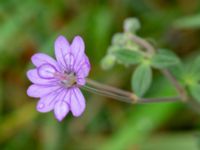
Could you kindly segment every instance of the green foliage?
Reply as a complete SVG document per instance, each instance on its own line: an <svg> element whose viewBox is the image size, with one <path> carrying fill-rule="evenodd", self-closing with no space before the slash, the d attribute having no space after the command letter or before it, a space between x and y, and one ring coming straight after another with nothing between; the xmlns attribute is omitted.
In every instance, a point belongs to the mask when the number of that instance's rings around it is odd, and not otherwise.
<svg viewBox="0 0 200 150"><path fill-rule="evenodd" d="M196 83L191 85L190 84L189 89L190 93L194 99L198 100L200 103L200 84Z"/></svg>
<svg viewBox="0 0 200 150"><path fill-rule="evenodd" d="M174 26L177 28L185 29L192 28L200 28L200 14L195 14L195 15L183 17L179 19L178 19L174 22Z"/></svg>
<svg viewBox="0 0 200 150"><path fill-rule="evenodd" d="M132 114L129 119L129 122L124 123L124 124L117 132L113 134L111 138L105 142L105 145L104 145L100 148L97 150L123 150L130 149L131 145L133 147L139 145L137 144L142 145L145 141L146 137L150 136L153 131L154 131L156 127L158 127L163 124L177 111L179 106L176 106L178 105L171 103L167 103L169 104L156 104L140 107L135 115L133 110Z"/></svg>
<svg viewBox="0 0 200 150"><path fill-rule="evenodd" d="M188 64L184 64L186 65L182 68L182 71L180 75L179 73L179 78L181 78L188 89L189 92L192 97L198 101L200 101L200 82L199 84L200 78L200 58L199 56L196 58L192 58L192 60L190 60Z"/></svg>
<svg viewBox="0 0 200 150"><path fill-rule="evenodd" d="M191 73L189 74L194 74L192 75L196 77L195 78L199 80L200 78L200 56L196 56L198 57L194 58L194 60L192 60L192 61L188 67L186 68L186 72Z"/></svg>
<svg viewBox="0 0 200 150"><path fill-rule="evenodd" d="M158 135L154 135L152 138L145 142L145 144L141 145L141 146L140 150L199 150L199 146L198 146L199 141L198 136L194 136L194 133L192 132L182 133L182 132L180 133L174 133L164 134L162 133Z"/></svg>
<svg viewBox="0 0 200 150"><path fill-rule="evenodd" d="M133 91L139 96L143 96L149 88L151 84L152 80L152 71L150 65L146 64L142 64L138 66L132 75L131 83Z"/></svg>
<svg viewBox="0 0 200 150"><path fill-rule="evenodd" d="M158 104L140 105L134 107L134 110L131 106L129 118L129 122L123 122L123 125L112 134L105 142L105 144L100 147L99 150L122 150L138 148L139 145L139 147L147 142L146 140L148 136L153 137L151 136L153 132L153 131L163 125L167 125L167 121L180 111L181 105L180 105L176 103L162 103ZM151 88L149 93L148 96L154 97L163 96L163 95L167 96L171 96L175 94L169 83L166 79L162 77L158 77L155 81Z"/></svg>
<svg viewBox="0 0 200 150"><path fill-rule="evenodd" d="M137 64L141 62L143 58L142 52L141 54L140 52L126 49L120 49L120 50L113 52L113 54L116 58L116 60L124 64L130 65L133 64Z"/></svg>
<svg viewBox="0 0 200 150"><path fill-rule="evenodd" d="M154 55L151 60L153 62L151 62L153 67L160 69L162 69L172 66L179 64L180 62L179 58L171 51L163 49L159 49L159 51L155 54Z"/></svg>

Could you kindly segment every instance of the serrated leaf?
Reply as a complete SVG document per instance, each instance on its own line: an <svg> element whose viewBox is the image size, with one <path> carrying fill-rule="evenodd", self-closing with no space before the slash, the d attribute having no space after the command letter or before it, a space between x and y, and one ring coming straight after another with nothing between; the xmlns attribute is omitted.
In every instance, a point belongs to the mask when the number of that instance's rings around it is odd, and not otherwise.
<svg viewBox="0 0 200 150"><path fill-rule="evenodd" d="M121 49L119 50L114 52L113 54L116 58L116 60L121 62L121 63L130 65L131 64L136 64L140 63L143 58L143 54L142 56L141 52L131 50L125 49Z"/></svg>
<svg viewBox="0 0 200 150"><path fill-rule="evenodd" d="M194 98L200 102L200 84L196 84L198 83L194 84L193 84L190 86L189 87L190 94L191 94L193 98Z"/></svg>
<svg viewBox="0 0 200 150"><path fill-rule="evenodd" d="M168 67L176 65L180 63L180 60L172 51L161 49L152 57L151 62L152 66L159 69L163 69Z"/></svg>
<svg viewBox="0 0 200 150"><path fill-rule="evenodd" d="M146 64L142 64L138 66L134 72L132 76L131 84L132 86L133 91L139 96L143 96L149 88L151 84L152 80L152 71L150 66Z"/></svg>

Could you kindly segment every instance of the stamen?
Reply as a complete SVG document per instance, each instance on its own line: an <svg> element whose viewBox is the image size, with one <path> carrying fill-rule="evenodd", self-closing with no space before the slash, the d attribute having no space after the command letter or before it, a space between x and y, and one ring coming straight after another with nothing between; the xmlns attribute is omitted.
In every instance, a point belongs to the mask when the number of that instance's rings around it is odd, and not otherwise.
<svg viewBox="0 0 200 150"><path fill-rule="evenodd" d="M62 85L63 85L67 88L71 87L76 84L76 78L75 73L71 72L72 73L68 73L64 72L65 73L56 72L54 75L54 77L58 79Z"/></svg>

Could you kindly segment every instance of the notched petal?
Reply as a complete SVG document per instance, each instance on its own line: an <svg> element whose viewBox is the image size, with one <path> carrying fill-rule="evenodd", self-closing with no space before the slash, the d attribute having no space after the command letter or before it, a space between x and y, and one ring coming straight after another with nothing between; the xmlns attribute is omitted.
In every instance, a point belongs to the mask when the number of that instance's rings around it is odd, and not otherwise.
<svg viewBox="0 0 200 150"><path fill-rule="evenodd" d="M47 79L41 78L38 74L38 70L36 69L32 69L28 71L27 72L27 76L30 81L35 84L48 85L55 84L56 80L57 79Z"/></svg>
<svg viewBox="0 0 200 150"><path fill-rule="evenodd" d="M42 97L52 92L54 92L58 90L59 88L60 90L60 87L56 85L57 86L53 85L55 86L50 86L42 85L32 84L27 90L27 95L31 97L38 98Z"/></svg>
<svg viewBox="0 0 200 150"><path fill-rule="evenodd" d="M82 62L78 67L75 72L76 72L76 73L78 77L79 78L84 78L88 76L91 68L89 60L87 56L85 56L85 57L82 61Z"/></svg>
<svg viewBox="0 0 200 150"><path fill-rule="evenodd" d="M70 109L72 112L73 116L77 117L81 115L82 115L83 111L84 113L85 107L85 99L80 90L81 89L75 88L73 90L72 88L71 97L70 105Z"/></svg>
<svg viewBox="0 0 200 150"><path fill-rule="evenodd" d="M55 105L59 98L60 99L63 95L64 94L66 93L61 89L61 90L56 91L58 92L53 92L45 96L44 96L38 101L36 109L38 109L36 110L43 113L48 112L54 109L55 107Z"/></svg>
<svg viewBox="0 0 200 150"><path fill-rule="evenodd" d="M57 71L56 68L53 68L55 67L50 64L46 64L48 63L44 64L39 67L38 68L38 73L41 78L48 79L53 79L56 72Z"/></svg>
<svg viewBox="0 0 200 150"><path fill-rule="evenodd" d="M66 68L68 71L72 71L73 69L74 64L75 60L73 55L71 53L67 53L65 57L65 62Z"/></svg>
<svg viewBox="0 0 200 150"><path fill-rule="evenodd" d="M67 115L69 111L69 107L67 103L61 100L57 102L56 103L54 109L54 113L56 118L58 121L62 121L66 115Z"/></svg>
<svg viewBox="0 0 200 150"><path fill-rule="evenodd" d="M71 46L71 51L75 59L75 63L74 65L75 69L79 66L81 62L84 58L85 54L84 55L85 45L83 40L80 36L76 36L73 40Z"/></svg>
<svg viewBox="0 0 200 150"><path fill-rule="evenodd" d="M84 52L85 46L84 42L81 36L75 36L75 37L72 42L71 47L71 51L72 49L73 54L78 54L80 52Z"/></svg>
<svg viewBox="0 0 200 150"><path fill-rule="evenodd" d="M50 95L44 97L39 100L36 107L37 111L41 112L42 113L51 112L49 111L53 110L54 106L53 99L54 101L54 94L50 94Z"/></svg>
<svg viewBox="0 0 200 150"><path fill-rule="evenodd" d="M35 54L31 57L31 59L33 64L37 67L41 66L43 64L48 63L52 65L56 68L58 68L57 63L53 58L45 54L41 53L37 53Z"/></svg>
<svg viewBox="0 0 200 150"><path fill-rule="evenodd" d="M65 56L66 54L70 52L70 48L69 43L65 37L63 36L59 36L56 40L54 46L55 50L55 54L56 58L60 65L65 65L65 60L64 62Z"/></svg>

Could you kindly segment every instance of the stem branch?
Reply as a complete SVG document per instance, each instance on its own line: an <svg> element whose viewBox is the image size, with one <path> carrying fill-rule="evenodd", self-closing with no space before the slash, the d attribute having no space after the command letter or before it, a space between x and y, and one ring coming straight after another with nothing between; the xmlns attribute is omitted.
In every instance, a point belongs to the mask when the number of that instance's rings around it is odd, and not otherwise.
<svg viewBox="0 0 200 150"><path fill-rule="evenodd" d="M144 48L149 52L147 53L154 54L155 52L155 50L153 46L146 41L139 37L133 34L129 33L128 35L132 41L133 41Z"/></svg>
<svg viewBox="0 0 200 150"><path fill-rule="evenodd" d="M187 94L185 93L187 93L184 88L185 87L182 87L178 80L174 77L168 69L162 69L161 71L164 76L171 82L176 89L179 94L181 98L181 100L185 102L188 98L187 99ZM154 54L156 50L155 49L150 43L137 36L130 33L129 34L130 39L131 39L136 43L146 49L148 53L153 54Z"/></svg>

